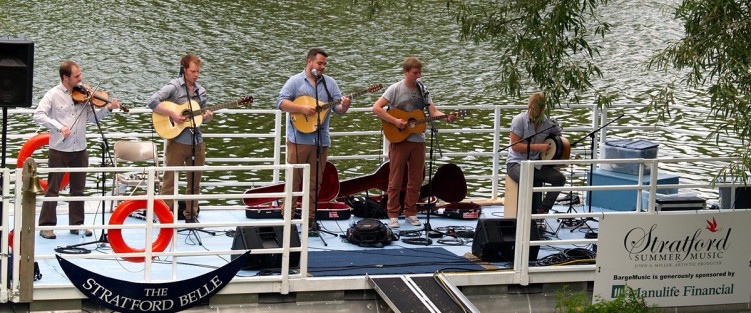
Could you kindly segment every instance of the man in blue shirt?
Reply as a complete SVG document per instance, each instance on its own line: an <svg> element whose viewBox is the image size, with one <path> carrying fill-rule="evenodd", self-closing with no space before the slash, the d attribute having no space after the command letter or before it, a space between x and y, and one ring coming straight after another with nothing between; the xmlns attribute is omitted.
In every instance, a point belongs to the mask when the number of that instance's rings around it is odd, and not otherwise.
<svg viewBox="0 0 751 313"><path fill-rule="evenodd" d="M308 51L305 70L289 78L280 91L276 104L279 109L286 112L286 160L288 164L309 164L311 168L310 182L309 213L310 221L308 226L310 230L315 230L315 207L316 195L319 189L328 155L328 148L331 144L329 129L330 115L326 112L319 112L315 106L315 101L310 105L297 99L304 96L316 98L321 102L339 102L331 110L338 114L345 114L351 104L351 98L343 97L335 80L324 74L327 64L328 55L321 49L315 48ZM298 129L293 122L291 114L298 113L315 124L315 131L305 132ZM300 190L302 175L302 169L294 171L293 184L296 192ZM295 208L299 199L295 198L291 208Z"/></svg>

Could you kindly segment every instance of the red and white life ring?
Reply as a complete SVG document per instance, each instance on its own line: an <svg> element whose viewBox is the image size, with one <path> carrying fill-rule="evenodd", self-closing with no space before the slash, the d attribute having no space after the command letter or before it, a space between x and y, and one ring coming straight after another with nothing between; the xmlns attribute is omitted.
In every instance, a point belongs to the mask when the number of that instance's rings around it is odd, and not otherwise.
<svg viewBox="0 0 751 313"><path fill-rule="evenodd" d="M17 168L22 168L24 161L32 155L34 151L43 146L49 145L50 137L50 132L44 132L36 135L31 138L24 144L19 152L17 159ZM69 173L65 173L60 185L60 189L64 189L68 185L69 181ZM45 190L47 190L48 182L43 179L39 179L40 186Z"/></svg>
<svg viewBox="0 0 751 313"><path fill-rule="evenodd" d="M112 214L109 221L109 225L122 225L125 220L130 214L136 210L148 208L146 200L128 200L121 203ZM129 247L123 238L122 229L111 229L108 234L108 241L113 251L117 253L140 253L146 250ZM173 228L161 228L156 239L152 244L152 252L162 252L168 247L172 239L173 233ZM154 213L157 217L160 223L174 223L174 217L167 206L163 201L159 200L154 203ZM145 257L125 257L124 260L134 262L145 262Z"/></svg>

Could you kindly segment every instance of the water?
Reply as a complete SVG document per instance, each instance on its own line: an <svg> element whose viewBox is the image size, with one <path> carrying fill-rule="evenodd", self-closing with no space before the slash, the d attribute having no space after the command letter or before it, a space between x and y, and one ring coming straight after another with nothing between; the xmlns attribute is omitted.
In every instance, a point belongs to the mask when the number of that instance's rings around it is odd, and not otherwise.
<svg viewBox="0 0 751 313"><path fill-rule="evenodd" d="M425 63L423 77L438 105L489 105L524 104L526 96L518 98L500 94L494 87L497 54L489 45L460 42L455 22L443 13L442 1L428 1L409 15L402 12L388 11L368 20L364 2L326 0L314 2L277 1L245 1L107 0L91 2L7 0L0 11L0 34L20 36L35 42L34 104L59 81L57 70L61 60L72 59L82 66L85 81L108 92L131 107L143 108L148 97L178 73L180 56L187 52L197 53L204 61L200 81L209 91L211 103L252 95L256 99L252 107L273 109L279 90L288 77L302 71L309 47L321 47L330 54L327 73L335 78L344 92L351 92L376 83L387 85L401 79L400 65L405 56L419 56ZM601 10L602 17L614 24L613 33L604 39L592 41L602 46L600 64L606 77L594 84L622 95L618 103L647 103L637 96L647 88L676 78L675 73L646 72L641 65L648 57L682 35L681 24L673 19L666 7L678 1L613 1ZM689 156L724 156L732 151L730 145L672 132L652 134L628 130L618 133L619 137L659 141L661 153ZM681 89L677 95L679 105L674 114L683 118L668 125L707 133L714 125L701 113L683 111L689 107L702 107L708 100L702 91ZM210 157L269 157L269 141L239 142L216 138L207 140ZM205 127L205 132L241 133L270 128L273 122L268 116L219 115ZM107 132L150 132L149 117L119 114L105 121ZM490 151L492 146L485 137L446 135L442 146L452 151ZM380 123L377 119L354 115L332 118L335 131L378 130ZM337 138L331 155L347 150L371 154L380 152L381 140L360 140L356 138ZM344 178L372 172L377 162L362 160L349 160L336 164ZM552 113L563 125L578 125L587 120L587 110L570 110L564 107ZM8 121L10 134L29 134L38 129L28 116L11 116ZM615 125L658 124L654 116L639 113L636 108L617 111L628 115ZM487 158L464 158L460 161L466 174L487 173ZM460 127L488 123L491 117L476 111L472 116L458 121ZM717 169L711 168L696 171L691 167L678 165L669 169L697 178ZM370 107L378 95L353 100L353 107ZM256 179L253 173L246 177L209 177L210 180ZM592 95L585 95L583 103L592 103ZM7 152L15 156L19 142Z"/></svg>

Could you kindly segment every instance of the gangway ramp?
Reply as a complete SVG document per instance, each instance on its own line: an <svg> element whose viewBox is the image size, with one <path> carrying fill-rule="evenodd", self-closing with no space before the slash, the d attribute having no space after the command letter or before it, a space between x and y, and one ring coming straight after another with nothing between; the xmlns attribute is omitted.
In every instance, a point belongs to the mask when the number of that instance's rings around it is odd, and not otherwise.
<svg viewBox="0 0 751 313"><path fill-rule="evenodd" d="M376 291L394 312L435 313L453 313L480 312L450 280L443 274L438 274L431 276L413 276L402 275L394 277L377 277L367 276L368 280Z"/></svg>

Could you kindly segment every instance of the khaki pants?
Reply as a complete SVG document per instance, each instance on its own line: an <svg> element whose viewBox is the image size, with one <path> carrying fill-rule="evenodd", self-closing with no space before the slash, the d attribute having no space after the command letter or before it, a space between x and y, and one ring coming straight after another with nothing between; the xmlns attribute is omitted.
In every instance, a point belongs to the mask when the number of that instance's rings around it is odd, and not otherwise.
<svg viewBox="0 0 751 313"><path fill-rule="evenodd" d="M310 183L311 188L310 192L308 209L310 219L315 221L315 199L321 183L328 154L328 147L322 147L321 152L318 170L316 171L316 145L295 144L288 140L286 143L287 147L287 164L309 164L311 168ZM295 192L301 191L302 169L295 169L293 177L293 187ZM292 207L295 208L299 197L294 197ZM316 173L318 174L318 184L316 184Z"/></svg>
<svg viewBox="0 0 751 313"><path fill-rule="evenodd" d="M193 166L193 153L192 145L186 145L175 142L168 139L166 148L165 163L166 166ZM195 195L200 194L200 183L202 175L202 171L186 171L187 181L186 195ZM164 171L163 182L160 195L174 195L174 171ZM198 214L198 201L187 200L184 215L186 219L196 218ZM195 166L203 166L205 163L205 143L195 144ZM165 200L171 211L174 205L174 200Z"/></svg>

